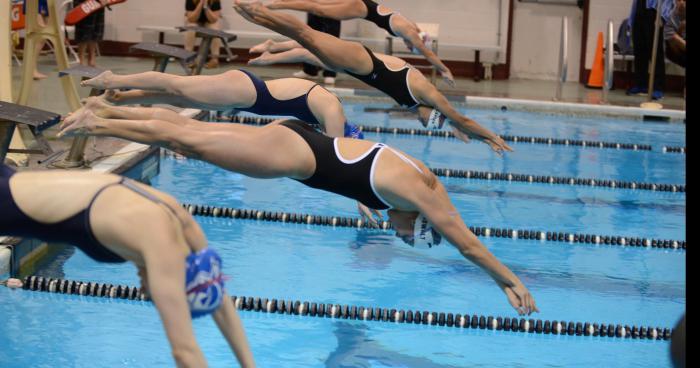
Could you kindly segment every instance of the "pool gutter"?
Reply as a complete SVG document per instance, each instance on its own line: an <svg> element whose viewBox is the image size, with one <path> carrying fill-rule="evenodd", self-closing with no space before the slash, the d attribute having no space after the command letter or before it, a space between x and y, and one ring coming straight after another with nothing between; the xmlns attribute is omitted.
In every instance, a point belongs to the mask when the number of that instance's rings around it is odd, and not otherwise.
<svg viewBox="0 0 700 368"><path fill-rule="evenodd" d="M650 109L638 107L632 107L578 103L518 99L474 96L463 96L447 95L448 100L462 107L522 111L573 116L597 116L638 120L664 120L672 122L684 122L686 118L686 111L666 109ZM393 103L392 99L378 91L372 90L341 88L327 88L339 97L351 100L357 99L364 102L368 99L372 102L382 102Z"/></svg>

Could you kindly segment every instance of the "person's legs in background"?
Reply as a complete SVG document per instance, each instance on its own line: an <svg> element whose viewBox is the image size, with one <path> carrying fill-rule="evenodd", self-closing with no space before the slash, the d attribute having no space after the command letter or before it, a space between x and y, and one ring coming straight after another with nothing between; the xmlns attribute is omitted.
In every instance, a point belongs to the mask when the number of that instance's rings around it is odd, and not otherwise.
<svg viewBox="0 0 700 368"><path fill-rule="evenodd" d="M222 44L221 38L216 38L212 40L210 52L211 56L208 62L206 63L205 68L210 69L217 68L219 65L219 59L220 51ZM219 30L221 29L221 23L219 19L216 23L206 23L205 27L210 29Z"/></svg>
<svg viewBox="0 0 700 368"><path fill-rule="evenodd" d="M634 86L628 90L628 94L637 94L648 93L649 66L652 55L656 14L656 11L652 9L647 9L645 0L638 0L632 32L635 59L634 61L635 67ZM663 92L665 80L665 64L663 34L662 30L659 30L659 37L655 70L653 94L653 99L659 99L663 97Z"/></svg>
<svg viewBox="0 0 700 368"><path fill-rule="evenodd" d="M307 24L312 28L331 35L338 37L340 36L340 32L341 22L336 20L317 16L309 13L307 16ZM320 68L310 64L304 63L303 66L303 70L298 72L294 73L295 77L311 79L316 77ZM334 84L336 75L335 71L323 70L324 84Z"/></svg>
<svg viewBox="0 0 700 368"><path fill-rule="evenodd" d="M45 15L43 14L39 14L37 18L37 22L39 26L43 28L47 26ZM47 75L43 74L44 73L39 72L36 66L33 73L33 79L38 80L47 78ZM45 40L40 40L37 44L35 52L37 56L37 60L46 42ZM38 9L40 13L42 12L42 9ZM48 13L45 14L48 15Z"/></svg>
<svg viewBox="0 0 700 368"><path fill-rule="evenodd" d="M194 31L185 31L184 34L184 46L185 50L190 51L194 51L195 42L196 38L196 35ZM190 26L198 26L198 24L185 21L185 26L189 27Z"/></svg>
<svg viewBox="0 0 700 368"><path fill-rule="evenodd" d="M96 59L99 43L103 39L104 29L104 21L105 11L101 10L89 16L94 18L90 19L92 23L92 27L91 38L88 44L88 50L89 56L88 61L88 65L92 67L96 67Z"/></svg>

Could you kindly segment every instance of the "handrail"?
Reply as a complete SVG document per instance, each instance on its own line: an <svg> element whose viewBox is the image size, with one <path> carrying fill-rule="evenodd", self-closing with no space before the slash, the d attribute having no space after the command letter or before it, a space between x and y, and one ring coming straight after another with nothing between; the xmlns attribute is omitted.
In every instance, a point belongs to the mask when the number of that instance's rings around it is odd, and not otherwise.
<svg viewBox="0 0 700 368"><path fill-rule="evenodd" d="M556 90L556 94L554 100L559 102L562 98L563 90L563 86L566 81L567 77L568 65L568 18L563 16L562 21L562 31L560 47L559 72L558 82Z"/></svg>
<svg viewBox="0 0 700 368"><path fill-rule="evenodd" d="M607 104L608 102L608 93L612 87L613 77L614 58L613 57L613 46L614 42L613 39L614 35L613 26L613 21L609 19L607 27L605 44L604 71L604 82L602 94L602 103Z"/></svg>

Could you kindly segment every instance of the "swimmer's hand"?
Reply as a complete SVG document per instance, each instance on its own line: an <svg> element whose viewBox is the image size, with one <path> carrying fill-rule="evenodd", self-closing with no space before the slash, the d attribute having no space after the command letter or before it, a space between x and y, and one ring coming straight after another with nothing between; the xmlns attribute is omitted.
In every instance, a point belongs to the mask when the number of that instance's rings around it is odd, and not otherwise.
<svg viewBox="0 0 700 368"><path fill-rule="evenodd" d="M471 139L474 139L482 141L490 146L492 150L500 156L502 156L504 152L512 152L514 151L503 139L498 136L494 134L492 138L483 138L475 135L471 135L460 130L456 126L452 125L452 131L456 138L461 140L466 143L470 143Z"/></svg>
<svg viewBox="0 0 700 368"><path fill-rule="evenodd" d="M383 217L380 211L375 209L370 209L366 206L359 202L357 202L358 207L358 211L363 220L367 221L374 227L378 227L379 225L377 221L373 215L375 215L379 220L383 220Z"/></svg>
<svg viewBox="0 0 700 368"><path fill-rule="evenodd" d="M9 278L9 279L2 281L0 281L0 285L3 285L11 289L23 288L23 284L22 280L14 278Z"/></svg>
<svg viewBox="0 0 700 368"><path fill-rule="evenodd" d="M150 294L148 284L148 275L146 269L143 267L138 267L138 275L140 279L140 286L141 284L140 290L149 298L150 298Z"/></svg>
<svg viewBox="0 0 700 368"><path fill-rule="evenodd" d="M527 288L523 284L519 283L514 286L508 286L500 282L497 282L506 295L511 305L517 310L519 315L530 315L534 312L540 312L535 303L534 299Z"/></svg>
<svg viewBox="0 0 700 368"><path fill-rule="evenodd" d="M453 75L449 69L440 72L444 80L450 87L454 88L456 84Z"/></svg>
<svg viewBox="0 0 700 368"><path fill-rule="evenodd" d="M494 137L492 138L483 139L483 141L491 147L493 151L502 156L503 152L513 152L514 150L507 144L505 142L500 136L494 135Z"/></svg>

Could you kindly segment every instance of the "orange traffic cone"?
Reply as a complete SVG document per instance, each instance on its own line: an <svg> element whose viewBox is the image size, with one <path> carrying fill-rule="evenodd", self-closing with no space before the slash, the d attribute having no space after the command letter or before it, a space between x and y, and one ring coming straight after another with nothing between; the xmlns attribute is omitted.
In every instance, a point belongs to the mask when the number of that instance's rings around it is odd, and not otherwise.
<svg viewBox="0 0 700 368"><path fill-rule="evenodd" d="M604 72L603 49L603 32L599 32L598 35L596 50L591 71L589 77L586 87L591 88L602 88L604 80Z"/></svg>

